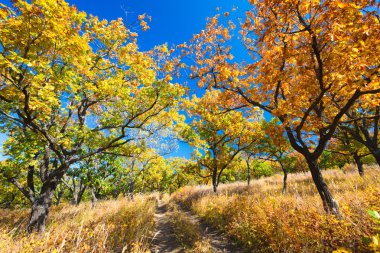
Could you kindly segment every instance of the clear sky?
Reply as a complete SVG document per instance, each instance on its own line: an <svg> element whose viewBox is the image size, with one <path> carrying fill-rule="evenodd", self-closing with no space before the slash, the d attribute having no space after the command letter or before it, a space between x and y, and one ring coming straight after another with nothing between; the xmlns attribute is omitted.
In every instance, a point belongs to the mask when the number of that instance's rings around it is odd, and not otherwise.
<svg viewBox="0 0 380 253"><path fill-rule="evenodd" d="M152 21L148 25L152 28L145 32L139 32L138 44L141 50L147 50L156 45L167 43L169 46L179 44L190 40L193 34L197 33L203 29L206 23L206 18L217 14L216 8L219 7L221 13L237 9L239 13L243 13L249 6L248 0L110 0L106 1L102 0L65 0L72 4L76 5L78 9L94 15L104 19L112 20L121 17L127 25L137 20L137 15L145 13L152 17ZM179 150L171 155L178 156L190 157L191 149L187 144L180 143ZM10 5L10 0L0 0L3 4ZM6 137L0 133L0 145Z"/></svg>

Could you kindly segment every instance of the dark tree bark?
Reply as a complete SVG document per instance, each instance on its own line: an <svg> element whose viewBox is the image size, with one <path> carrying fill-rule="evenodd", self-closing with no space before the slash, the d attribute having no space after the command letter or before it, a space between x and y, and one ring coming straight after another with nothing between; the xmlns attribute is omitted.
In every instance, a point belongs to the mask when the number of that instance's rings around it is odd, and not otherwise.
<svg viewBox="0 0 380 253"><path fill-rule="evenodd" d="M324 180L320 169L317 160L312 158L308 157L307 162L311 172L313 180L315 184L319 194L322 200L324 209L327 213L330 213L334 215L339 218L341 218L341 216L337 202L335 200L332 195L330 190Z"/></svg>
<svg viewBox="0 0 380 253"><path fill-rule="evenodd" d="M32 203L32 208L29 222L27 228L27 232L31 233L35 227L38 232L42 233L45 231L47 216L48 218L49 209L52 203L52 199L57 185L57 180L53 180L44 183L42 187L41 191L39 195Z"/></svg>
<svg viewBox="0 0 380 253"><path fill-rule="evenodd" d="M213 192L216 193L217 193L217 191L218 185L215 183L213 183Z"/></svg>
<svg viewBox="0 0 380 253"><path fill-rule="evenodd" d="M380 149L378 148L370 150L372 154L375 158L379 166L380 166Z"/></svg>
<svg viewBox="0 0 380 253"><path fill-rule="evenodd" d="M361 156L358 155L356 151L354 154L353 152L353 157L358 169L359 174L360 176L364 176L363 162L361 160Z"/></svg>
<svg viewBox="0 0 380 253"><path fill-rule="evenodd" d="M218 185L219 185L218 174L217 175L218 170L217 168L213 168L212 174L212 178L213 192L216 193L217 193Z"/></svg>

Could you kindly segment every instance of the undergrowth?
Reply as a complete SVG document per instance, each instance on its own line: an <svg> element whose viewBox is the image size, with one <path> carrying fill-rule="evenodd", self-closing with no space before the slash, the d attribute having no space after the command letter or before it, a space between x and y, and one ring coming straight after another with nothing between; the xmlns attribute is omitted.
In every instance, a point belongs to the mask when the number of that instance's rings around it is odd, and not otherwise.
<svg viewBox="0 0 380 253"><path fill-rule="evenodd" d="M28 210L10 210L0 209L0 253L23 252L98 252L147 252L154 227L154 217L156 202L155 197L139 196L132 201L127 199L113 200L99 202L95 208L91 208L91 203L85 203L75 206L64 204L52 208L49 216L47 229L45 234L34 233L29 235L25 231L28 215Z"/></svg>
<svg viewBox="0 0 380 253"><path fill-rule="evenodd" d="M372 252L371 247L363 239L376 233L376 224L368 214L367 210L380 210L380 170L374 167L367 168L365 177L360 177L357 172L325 171L324 176L338 203L344 219L339 220L332 216L324 213L321 201L310 175L306 173L291 175L288 183L289 187L286 195L281 194L282 186L282 177L278 176L257 180L249 187L242 183L234 183L221 186L218 194L213 194L210 186L186 187L174 194L173 199L179 203L188 206L204 220L234 238L245 248L253 252L330 252L337 249L344 249L354 252Z"/></svg>

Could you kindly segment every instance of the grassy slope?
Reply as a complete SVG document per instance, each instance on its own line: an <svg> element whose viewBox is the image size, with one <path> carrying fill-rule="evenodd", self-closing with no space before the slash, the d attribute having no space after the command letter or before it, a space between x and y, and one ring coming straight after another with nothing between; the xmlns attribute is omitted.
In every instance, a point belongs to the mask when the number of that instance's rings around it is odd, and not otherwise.
<svg viewBox="0 0 380 253"><path fill-rule="evenodd" d="M285 196L281 194L282 186L282 179L281 175L254 181L250 188L243 183L237 183L222 185L218 195L213 194L210 187L204 186L186 187L174 194L173 199L178 202L192 208L192 210L209 223L225 232L240 242L242 246L254 252L330 252L336 249L343 248L358 252L372 252L363 238L375 233L376 225L366 211L370 209L380 211L380 169L374 168L367 168L365 177L361 178L355 170L345 173L338 171L327 171L323 173L328 184L340 206L344 217L341 221L323 212L322 203L309 174L302 174L290 175L288 183L288 192Z"/></svg>
<svg viewBox="0 0 380 253"><path fill-rule="evenodd" d="M68 204L63 204L57 207L52 208L48 222L47 232L43 235L36 234L28 235L24 232L28 215L28 210L22 210L12 211L0 209L0 252L102 252L120 252L124 249L127 252L145 252L148 248L152 231L154 231L154 217L156 201L153 197L144 196L142 197L137 197L132 201L126 199L111 201L101 201L93 210L90 203L83 203L76 207Z"/></svg>

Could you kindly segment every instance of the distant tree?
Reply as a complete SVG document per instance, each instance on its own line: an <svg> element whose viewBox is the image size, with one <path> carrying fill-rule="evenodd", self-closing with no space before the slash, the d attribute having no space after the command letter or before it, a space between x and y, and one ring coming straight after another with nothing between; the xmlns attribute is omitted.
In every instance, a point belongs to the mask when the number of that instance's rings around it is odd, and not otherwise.
<svg viewBox="0 0 380 253"><path fill-rule="evenodd" d="M262 131L264 132L264 136L263 136L255 147L257 153L256 157L266 160L273 161L279 164L283 173L283 192L285 195L287 188L287 181L288 173L292 171L290 165L294 158L288 156L292 151L292 149L289 140L286 138L284 129L282 125L280 125L277 119L273 119L268 122L264 121L261 123Z"/></svg>
<svg viewBox="0 0 380 253"><path fill-rule="evenodd" d="M201 98L194 97L185 103L187 113L192 120L188 125L184 126L182 133L182 138L197 149L193 154L198 163L202 169L199 173L200 177L211 178L214 192L216 192L222 175L224 171L242 151L252 146L257 140L261 134L258 125L258 116L256 115L249 119L245 118L242 112L236 111L224 111L223 107L219 99L220 92L216 91L207 91L205 95Z"/></svg>
<svg viewBox="0 0 380 253"><path fill-rule="evenodd" d="M359 175L362 176L364 175L364 171L362 158L363 158L371 154L366 147L362 144L356 141L349 136L348 133L339 129L334 136L334 137L328 146L328 150L326 152L330 154L325 157L325 163L333 163L341 168L345 162L350 162L354 161L357 166ZM343 159L344 156L347 159ZM332 165L326 165L330 167Z"/></svg>

